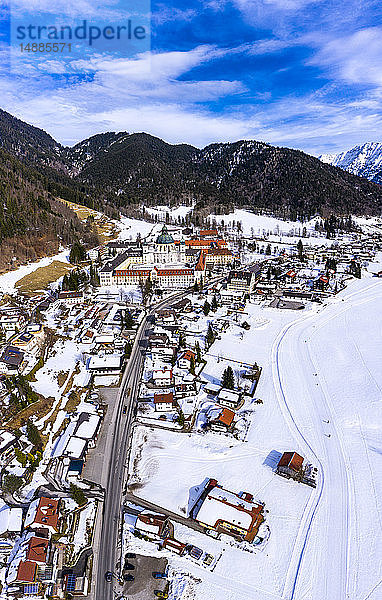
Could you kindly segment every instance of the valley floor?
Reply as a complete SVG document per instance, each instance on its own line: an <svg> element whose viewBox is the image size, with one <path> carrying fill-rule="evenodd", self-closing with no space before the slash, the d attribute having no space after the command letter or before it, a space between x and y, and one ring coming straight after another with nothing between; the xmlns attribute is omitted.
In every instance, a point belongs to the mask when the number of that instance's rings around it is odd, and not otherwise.
<svg viewBox="0 0 382 600"><path fill-rule="evenodd" d="M227 363L224 359L256 361L264 367L256 395L265 403L255 406L250 428L244 442L213 434L181 435L167 431L143 431L138 426L135 437L137 485L135 494L183 515L187 512L193 486L200 485L206 477L216 477L226 489L252 491L257 499L265 502L270 539L253 554L226 543L213 574L190 563L190 572L201 581L196 588L196 598L206 600L275 600L376 600L381 597L382 498L381 385L380 356L382 281L370 278L353 281L345 291L324 305L297 314L292 311L279 311L254 304L247 305L250 330L242 337L229 332L213 345L204 376L211 381L218 380ZM276 476L273 471L275 455L286 450L297 451L319 469L317 490ZM203 536L205 546L213 543Z"/></svg>

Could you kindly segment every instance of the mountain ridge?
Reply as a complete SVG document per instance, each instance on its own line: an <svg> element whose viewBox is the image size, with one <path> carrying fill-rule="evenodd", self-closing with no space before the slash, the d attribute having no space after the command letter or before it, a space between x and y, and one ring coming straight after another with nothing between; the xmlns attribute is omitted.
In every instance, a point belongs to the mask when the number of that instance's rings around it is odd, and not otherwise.
<svg viewBox="0 0 382 600"><path fill-rule="evenodd" d="M46 132L13 117L4 111L0 111L0 143L4 150L43 174L46 187L50 194L105 211L130 210L145 203L174 205L191 200L195 206L193 213L196 224L210 213L219 214L238 207L259 211L269 211L283 218L304 219L316 214L327 216L331 214L382 214L382 187L300 151L271 145L253 140L241 140L231 143L214 143L200 149L187 144L170 144L148 133L108 132L94 135L70 147L63 147Z"/></svg>
<svg viewBox="0 0 382 600"><path fill-rule="evenodd" d="M382 184L382 143L376 142L367 142L337 154L323 154L318 157L324 163L339 167L355 175L363 177L377 184Z"/></svg>

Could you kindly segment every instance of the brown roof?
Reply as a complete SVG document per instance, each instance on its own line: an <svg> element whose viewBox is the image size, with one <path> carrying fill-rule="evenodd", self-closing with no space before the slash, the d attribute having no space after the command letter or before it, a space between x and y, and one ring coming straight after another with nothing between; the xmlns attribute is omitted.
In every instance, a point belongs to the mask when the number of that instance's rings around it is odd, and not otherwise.
<svg viewBox="0 0 382 600"><path fill-rule="evenodd" d="M173 402L173 393L171 392L167 393L161 394L154 394L154 402L155 404L160 403L168 403Z"/></svg>
<svg viewBox="0 0 382 600"><path fill-rule="evenodd" d="M181 358L186 360L191 361L192 357L195 359L196 355L193 351L189 350L186 350Z"/></svg>
<svg viewBox="0 0 382 600"><path fill-rule="evenodd" d="M39 524L52 527L57 530L58 522L58 510L59 500L45 497L41 497L38 505L34 521L35 524Z"/></svg>
<svg viewBox="0 0 382 600"><path fill-rule="evenodd" d="M219 416L217 420L225 425L229 427L231 426L235 415L235 413L229 409L225 408L224 408Z"/></svg>
<svg viewBox="0 0 382 600"><path fill-rule="evenodd" d="M18 568L17 577L17 581L24 582L34 582L37 568L37 564L35 562L27 561L20 561Z"/></svg>
<svg viewBox="0 0 382 600"><path fill-rule="evenodd" d="M298 471L301 467L305 459L295 452L284 452L278 464L278 466L284 467L288 467L294 471Z"/></svg>
<svg viewBox="0 0 382 600"><path fill-rule="evenodd" d="M34 536L30 540L28 548L28 552L26 557L28 561L29 560L40 562L46 562L47 554L49 543L48 539L38 537Z"/></svg>
<svg viewBox="0 0 382 600"><path fill-rule="evenodd" d="M218 232L216 229L213 229L209 230L200 230L199 235L202 236L214 236L218 237Z"/></svg>

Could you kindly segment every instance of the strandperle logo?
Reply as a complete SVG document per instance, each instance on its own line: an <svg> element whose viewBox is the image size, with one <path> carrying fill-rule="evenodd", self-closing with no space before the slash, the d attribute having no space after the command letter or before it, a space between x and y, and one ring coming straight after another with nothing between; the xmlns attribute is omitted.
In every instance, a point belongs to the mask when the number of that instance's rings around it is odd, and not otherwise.
<svg viewBox="0 0 382 600"><path fill-rule="evenodd" d="M30 23L17 25L16 30L16 39L24 44L42 42L84 42L91 46L97 41L133 40L138 41L145 40L148 35L145 25L135 23L129 18L125 25L106 25L102 26L89 24L87 20L83 20L81 24L74 27L70 25L63 25L59 26L51 25L34 24Z"/></svg>
<svg viewBox="0 0 382 600"><path fill-rule="evenodd" d="M105 7L100 7L91 17L81 9L82 3L78 0L71 1L60 13L55 11L54 0L48 0L42 4L49 7L38 11L24 3L22 11L17 3L11 0L9 17L10 21L10 69L17 73L48 73L53 76L90 74L94 72L92 60L108 59L134 59L144 55L148 58L151 48L151 11L150 0L114 0ZM146 59L142 68L150 70L150 60ZM73 10L73 3L78 3L78 12Z"/></svg>

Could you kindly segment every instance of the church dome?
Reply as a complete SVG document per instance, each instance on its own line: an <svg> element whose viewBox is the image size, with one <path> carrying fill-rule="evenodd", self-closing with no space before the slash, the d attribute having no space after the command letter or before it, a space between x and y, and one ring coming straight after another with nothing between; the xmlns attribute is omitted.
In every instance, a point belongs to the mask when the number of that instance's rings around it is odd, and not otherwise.
<svg viewBox="0 0 382 600"><path fill-rule="evenodd" d="M157 244L171 244L175 243L173 238L169 233L167 228L166 225L164 225L161 232L157 238L156 241Z"/></svg>

